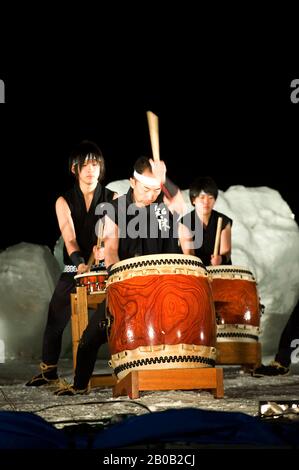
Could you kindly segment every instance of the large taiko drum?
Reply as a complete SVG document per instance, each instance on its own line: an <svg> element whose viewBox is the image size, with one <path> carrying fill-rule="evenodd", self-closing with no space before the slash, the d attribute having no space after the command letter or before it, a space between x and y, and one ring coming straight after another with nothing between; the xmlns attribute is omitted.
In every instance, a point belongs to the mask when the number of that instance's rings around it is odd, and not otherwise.
<svg viewBox="0 0 299 470"><path fill-rule="evenodd" d="M243 267L233 266L212 266L206 267L212 279L212 290L215 307L217 327L217 343L222 342L253 342L258 341L260 330L260 306L256 283L254 276L249 270Z"/></svg>
<svg viewBox="0 0 299 470"><path fill-rule="evenodd" d="M114 265L107 283L107 314L111 321L108 336L108 340L111 357L110 365L119 379L136 370L214 367L216 357L216 322L210 282L207 272L200 259L196 257L177 254L161 254L136 257L124 260Z"/></svg>
<svg viewBox="0 0 299 470"><path fill-rule="evenodd" d="M101 293L106 291L106 284L108 277L108 273L104 269L100 271L92 271L81 274L74 276L76 287L86 287L88 295L89 294Z"/></svg>

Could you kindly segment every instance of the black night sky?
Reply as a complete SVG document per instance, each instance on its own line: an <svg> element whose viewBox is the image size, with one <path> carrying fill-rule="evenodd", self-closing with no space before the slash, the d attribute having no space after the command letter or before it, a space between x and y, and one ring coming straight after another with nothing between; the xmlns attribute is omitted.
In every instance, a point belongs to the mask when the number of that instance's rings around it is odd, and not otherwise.
<svg viewBox="0 0 299 470"><path fill-rule="evenodd" d="M169 177L183 189L198 175L211 175L216 181L220 189L225 190L231 185L240 184L248 186L269 186L280 191L298 217L299 190L295 168L298 152L299 126L299 104L292 104L290 83L296 76L295 71L255 70L243 75L236 66L224 75L217 71L200 73L180 67L157 73L136 69L130 75L124 66L112 74L90 73L82 74L49 72L14 74L5 73L0 76L5 82L6 103L0 106L1 206L1 249L21 241L46 244L52 249L59 234L54 209L55 198L74 183L68 172L68 156L73 147L83 139L95 140L102 150L107 164L106 182L130 177L134 160L143 154L150 154L150 144L145 111L149 109L159 115L161 159L166 162Z"/></svg>

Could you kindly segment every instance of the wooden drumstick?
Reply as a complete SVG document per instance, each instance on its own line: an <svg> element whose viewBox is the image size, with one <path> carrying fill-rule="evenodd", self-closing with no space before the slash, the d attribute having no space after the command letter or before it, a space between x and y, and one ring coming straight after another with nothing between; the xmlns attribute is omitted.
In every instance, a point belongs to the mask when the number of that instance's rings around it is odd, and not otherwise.
<svg viewBox="0 0 299 470"><path fill-rule="evenodd" d="M100 248L103 238L104 225L101 219L100 218L98 232L97 244L97 248ZM97 260L96 265L98 265L100 260Z"/></svg>
<svg viewBox="0 0 299 470"><path fill-rule="evenodd" d="M216 256L218 255L219 250L220 240L222 225L222 217L219 217L218 220L217 224L217 228L215 242L213 255Z"/></svg>
<svg viewBox="0 0 299 470"><path fill-rule="evenodd" d="M153 113L154 112L148 111L147 112L147 116L149 131L151 143L153 158L154 161L159 161L160 159L159 138L159 131L158 116Z"/></svg>
<svg viewBox="0 0 299 470"><path fill-rule="evenodd" d="M94 256L93 251L90 256L87 264L88 268L88 271L90 271L91 267L94 262L94 258L95 260Z"/></svg>
<svg viewBox="0 0 299 470"><path fill-rule="evenodd" d="M101 244L103 237L103 230L104 226L101 220L99 222L99 227L97 241L97 245L95 245L99 248L101 245ZM91 267L94 262L95 259L93 251L92 251L87 264L90 272ZM96 263L97 266L99 263L99 259Z"/></svg>

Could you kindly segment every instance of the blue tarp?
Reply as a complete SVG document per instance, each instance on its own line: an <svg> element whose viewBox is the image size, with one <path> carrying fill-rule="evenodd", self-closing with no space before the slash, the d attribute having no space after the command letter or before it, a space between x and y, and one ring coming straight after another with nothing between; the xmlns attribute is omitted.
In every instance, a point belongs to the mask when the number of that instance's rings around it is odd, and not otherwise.
<svg viewBox="0 0 299 470"><path fill-rule="evenodd" d="M184 442L191 444L223 446L284 447L299 448L299 422L287 423L276 423L263 421L259 418L250 416L243 413L201 410L192 408L175 409L136 416L128 418L119 423L101 430L89 427L88 437L76 432L72 432L72 437L62 429L58 429L40 417L32 413L0 411L0 449L83 449L88 447L95 449L106 449L145 444Z"/></svg>

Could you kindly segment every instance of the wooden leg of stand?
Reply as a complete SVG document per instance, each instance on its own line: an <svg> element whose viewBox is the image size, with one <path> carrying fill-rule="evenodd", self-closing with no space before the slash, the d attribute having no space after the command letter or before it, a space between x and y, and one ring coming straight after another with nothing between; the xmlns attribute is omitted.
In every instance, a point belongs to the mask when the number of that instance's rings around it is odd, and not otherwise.
<svg viewBox="0 0 299 470"><path fill-rule="evenodd" d="M87 295L87 291L85 287L78 287L77 290L77 307L78 317L79 329L80 337L81 337L88 323L88 312Z"/></svg>
<svg viewBox="0 0 299 470"><path fill-rule="evenodd" d="M74 371L76 367L76 359L78 346L80 338L79 330L78 317L76 302L76 294L71 294L71 318L72 340L72 345L73 363L73 367Z"/></svg>
<svg viewBox="0 0 299 470"><path fill-rule="evenodd" d="M75 373L78 347L82 335L88 324L88 307L96 309L105 299L105 293L101 293L88 296L86 287L78 287L76 294L71 294L71 314L72 336L73 366ZM116 377L112 374L93 374L88 386L93 387L113 387L116 383Z"/></svg>
<svg viewBox="0 0 299 470"><path fill-rule="evenodd" d="M127 395L132 399L140 398L139 397L139 388L138 371L133 371L118 382L116 384L113 389L113 397L124 396L122 395Z"/></svg>
<svg viewBox="0 0 299 470"><path fill-rule="evenodd" d="M224 394L223 375L223 369L221 368L215 368L216 380L216 388L212 389L212 392L215 398L223 398Z"/></svg>
<svg viewBox="0 0 299 470"><path fill-rule="evenodd" d="M86 287L77 287L77 294L71 294L71 308L72 316L71 314L72 328L73 356L73 366L75 372L76 365L76 361L77 351L80 339L88 323L88 313L87 294Z"/></svg>

